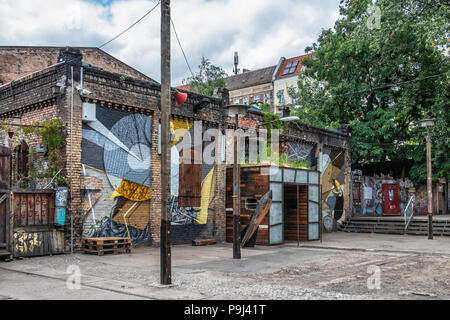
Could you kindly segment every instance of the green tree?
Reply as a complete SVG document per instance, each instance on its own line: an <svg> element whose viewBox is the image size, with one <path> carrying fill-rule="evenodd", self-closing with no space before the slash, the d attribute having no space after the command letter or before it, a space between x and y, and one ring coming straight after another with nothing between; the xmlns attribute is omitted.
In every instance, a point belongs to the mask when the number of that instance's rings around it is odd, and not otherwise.
<svg viewBox="0 0 450 320"><path fill-rule="evenodd" d="M304 122L336 129L342 123L352 124L352 157L354 162L373 162L412 159L415 163L410 173L416 180L424 180L426 176L425 131L416 125L417 121L426 118L437 118L436 126L432 128L433 150L433 171L436 177L450 176L450 164L448 156L449 136L449 57L443 53L448 44L450 10L447 2L434 0L375 0L379 15L369 10L370 0L342 0L340 6L341 19L336 21L334 29L323 30L316 43L306 49L312 56L303 60L306 70L299 78L298 108L294 111Z"/></svg>
<svg viewBox="0 0 450 320"><path fill-rule="evenodd" d="M208 96L212 96L215 88L225 88L225 80L224 78L228 76L221 67L213 65L207 58L203 57L202 56L200 65L198 67L198 72L192 76L184 80L183 83L190 84L190 91Z"/></svg>

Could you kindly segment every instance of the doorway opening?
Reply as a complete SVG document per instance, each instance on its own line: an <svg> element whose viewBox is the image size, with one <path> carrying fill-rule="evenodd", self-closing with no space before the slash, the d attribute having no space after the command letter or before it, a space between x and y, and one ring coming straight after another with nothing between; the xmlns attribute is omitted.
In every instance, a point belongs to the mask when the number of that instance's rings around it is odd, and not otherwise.
<svg viewBox="0 0 450 320"><path fill-rule="evenodd" d="M284 240L308 241L308 185L292 184L284 184Z"/></svg>

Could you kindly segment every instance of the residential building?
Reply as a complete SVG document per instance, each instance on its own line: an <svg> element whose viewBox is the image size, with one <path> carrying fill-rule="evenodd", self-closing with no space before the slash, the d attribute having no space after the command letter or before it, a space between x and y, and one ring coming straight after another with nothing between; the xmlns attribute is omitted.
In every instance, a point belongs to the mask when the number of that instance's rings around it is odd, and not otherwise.
<svg viewBox="0 0 450 320"><path fill-rule="evenodd" d="M302 60L309 55L304 55L285 59L287 58L282 57L277 65L273 79L274 112L278 114L283 114L283 109L296 105L297 103L296 99L292 97L292 92L296 93L298 90L298 76L303 70Z"/></svg>
<svg viewBox="0 0 450 320"><path fill-rule="evenodd" d="M230 97L229 104L250 104L265 103L273 105L273 89L272 80L276 65L252 71L244 69L244 72L225 78L226 86L229 92Z"/></svg>

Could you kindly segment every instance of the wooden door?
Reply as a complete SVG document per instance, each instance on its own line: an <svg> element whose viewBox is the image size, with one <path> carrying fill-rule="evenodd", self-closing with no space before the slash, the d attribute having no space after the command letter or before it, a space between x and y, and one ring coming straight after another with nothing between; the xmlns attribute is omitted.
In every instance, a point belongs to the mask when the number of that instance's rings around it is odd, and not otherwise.
<svg viewBox="0 0 450 320"><path fill-rule="evenodd" d="M383 210L383 214L390 215L401 214L400 203L399 185L397 184L383 184L382 186L383 204L382 202Z"/></svg>
<svg viewBox="0 0 450 320"><path fill-rule="evenodd" d="M201 203L201 187L202 179L201 181L202 171L202 164L195 163L194 159L201 159L201 155L197 155L197 158L193 157L195 156L194 149L188 150L183 150L180 155L179 178L179 183L178 206L183 207L200 207ZM189 153L192 157L188 158Z"/></svg>

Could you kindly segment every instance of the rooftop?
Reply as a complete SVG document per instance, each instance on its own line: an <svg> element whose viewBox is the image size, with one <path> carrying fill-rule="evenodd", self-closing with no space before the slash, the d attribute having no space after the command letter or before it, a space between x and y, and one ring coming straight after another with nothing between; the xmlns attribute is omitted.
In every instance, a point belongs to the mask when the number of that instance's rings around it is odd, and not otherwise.
<svg viewBox="0 0 450 320"><path fill-rule="evenodd" d="M268 67L252 71L245 72L225 78L226 88L230 91L268 83L271 83L273 74L275 70L276 66Z"/></svg>

